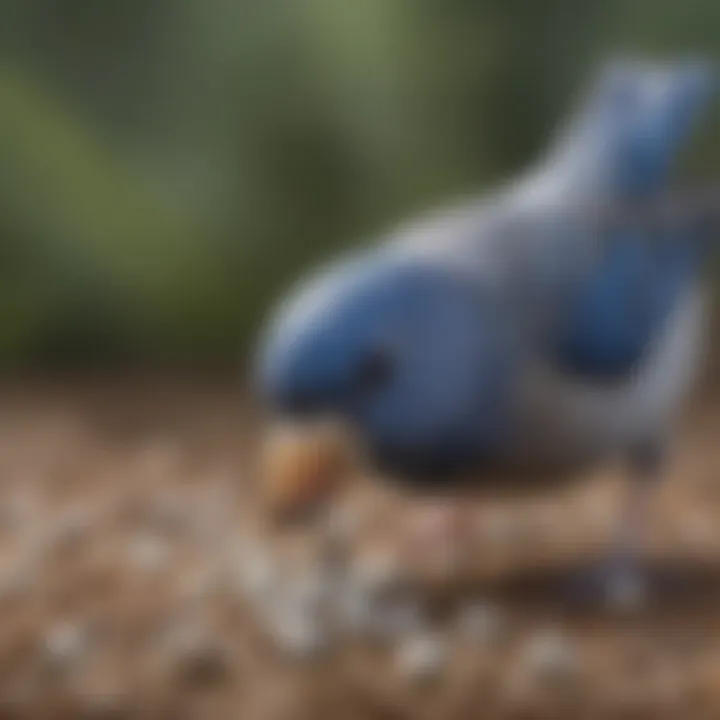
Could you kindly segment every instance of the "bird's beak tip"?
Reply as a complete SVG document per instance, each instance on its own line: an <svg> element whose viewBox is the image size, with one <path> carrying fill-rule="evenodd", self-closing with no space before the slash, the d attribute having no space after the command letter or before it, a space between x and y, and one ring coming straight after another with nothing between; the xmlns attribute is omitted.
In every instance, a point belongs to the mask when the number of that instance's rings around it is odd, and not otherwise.
<svg viewBox="0 0 720 720"><path fill-rule="evenodd" d="M349 436L345 428L335 423L300 422L293 424L270 426L262 449L259 486L263 506L270 519L277 523L286 524L306 519L325 507L348 478L351 458Z"/></svg>

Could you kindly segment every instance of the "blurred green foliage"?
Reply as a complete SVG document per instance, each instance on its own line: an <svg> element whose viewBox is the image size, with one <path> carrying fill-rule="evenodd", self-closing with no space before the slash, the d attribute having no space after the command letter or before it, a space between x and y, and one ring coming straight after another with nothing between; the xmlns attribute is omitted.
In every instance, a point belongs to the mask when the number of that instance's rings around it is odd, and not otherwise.
<svg viewBox="0 0 720 720"><path fill-rule="evenodd" d="M338 247L380 231L403 216L461 193L475 192L522 168L542 146L554 125L570 107L576 90L604 57L614 53L714 52L720 45L720 4L709 0L302 0L0 0L0 357L4 363L234 360L246 348L268 303L301 268ZM692 170L711 174L719 159L718 132L710 129L697 141Z"/></svg>

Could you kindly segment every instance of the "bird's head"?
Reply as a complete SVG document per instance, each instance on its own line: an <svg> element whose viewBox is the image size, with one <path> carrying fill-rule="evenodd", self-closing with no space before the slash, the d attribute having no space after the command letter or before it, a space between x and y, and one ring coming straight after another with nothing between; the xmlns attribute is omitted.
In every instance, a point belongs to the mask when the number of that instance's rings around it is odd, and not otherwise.
<svg viewBox="0 0 720 720"><path fill-rule="evenodd" d="M689 60L661 63L632 59L617 59L604 66L583 101L580 112L571 123L564 147L578 158L586 158L605 169L605 181L619 193L642 194L662 187L681 146L688 138L701 111L711 98L714 82L713 72L709 63L699 60Z"/></svg>
<svg viewBox="0 0 720 720"><path fill-rule="evenodd" d="M342 261L309 280L283 302L260 345L257 371L259 391L272 419L282 422L285 448L269 446L273 471L265 479L270 501L279 512L302 509L329 494L339 476L339 448L355 447L379 469L394 475L428 482L454 475L498 450L505 436L512 399L512 367L508 324L490 294L459 271L379 250L364 256ZM338 428L344 428L355 440L351 444Z"/></svg>

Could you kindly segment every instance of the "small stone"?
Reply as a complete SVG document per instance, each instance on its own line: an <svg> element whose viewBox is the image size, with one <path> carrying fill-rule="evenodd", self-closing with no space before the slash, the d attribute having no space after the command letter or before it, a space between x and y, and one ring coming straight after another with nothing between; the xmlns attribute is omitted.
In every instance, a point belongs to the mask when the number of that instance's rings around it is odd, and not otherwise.
<svg viewBox="0 0 720 720"><path fill-rule="evenodd" d="M276 646L288 655L297 660L309 660L326 650L329 644L328 635L318 620L298 613L286 612L278 612L270 621L269 629Z"/></svg>
<svg viewBox="0 0 720 720"><path fill-rule="evenodd" d="M354 592L346 587L336 599L335 610L336 620L341 629L356 634L370 632L373 624L373 606L367 595L361 592Z"/></svg>
<svg viewBox="0 0 720 720"><path fill-rule="evenodd" d="M562 682L575 676L579 668L579 660L574 647L559 631L548 629L539 633L529 640L519 661L519 666L529 680L536 680L540 682Z"/></svg>
<svg viewBox="0 0 720 720"><path fill-rule="evenodd" d="M254 600L261 601L271 596L276 589L278 582L278 572L269 554L260 548L254 547L252 548L244 548L238 570L237 582L240 590Z"/></svg>
<svg viewBox="0 0 720 720"><path fill-rule="evenodd" d="M71 662L79 658L86 648L87 640L84 628L77 624L69 621L65 621L55 625L49 630L44 639L44 648L46 653L51 660L60 664Z"/></svg>
<svg viewBox="0 0 720 720"><path fill-rule="evenodd" d="M396 658L396 665L399 672L405 677L413 681L422 681L436 677L442 670L446 657L446 645L443 638L437 633L425 632L408 636L398 647Z"/></svg>

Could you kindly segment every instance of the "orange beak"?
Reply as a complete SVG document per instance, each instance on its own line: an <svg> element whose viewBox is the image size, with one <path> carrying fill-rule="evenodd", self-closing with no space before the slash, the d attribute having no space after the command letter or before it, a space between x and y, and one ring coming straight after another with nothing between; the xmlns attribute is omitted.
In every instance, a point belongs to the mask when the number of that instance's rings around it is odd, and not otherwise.
<svg viewBox="0 0 720 720"><path fill-rule="evenodd" d="M326 506L348 480L354 456L352 438L347 428L341 424L333 422L305 422L294 424L285 424L270 428L262 449L260 475L260 493L264 506L274 520L289 521L304 518Z"/></svg>

